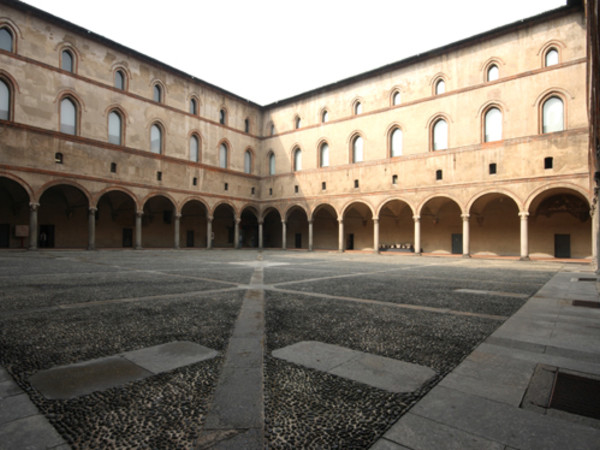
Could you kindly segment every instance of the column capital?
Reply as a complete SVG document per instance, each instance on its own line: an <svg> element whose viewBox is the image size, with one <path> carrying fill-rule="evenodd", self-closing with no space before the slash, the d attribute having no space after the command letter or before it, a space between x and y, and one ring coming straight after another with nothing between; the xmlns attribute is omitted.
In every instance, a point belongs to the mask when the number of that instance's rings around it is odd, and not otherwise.
<svg viewBox="0 0 600 450"><path fill-rule="evenodd" d="M468 221L468 220L470 217L470 215L468 214L461 214L461 219L462 217L463 221Z"/></svg>
<svg viewBox="0 0 600 450"><path fill-rule="evenodd" d="M282 219L281 222L284 226L287 222L285 219Z"/></svg>
<svg viewBox="0 0 600 450"><path fill-rule="evenodd" d="M214 216L211 215L207 215L207 221L212 222L214 220Z"/></svg>
<svg viewBox="0 0 600 450"><path fill-rule="evenodd" d="M258 225L263 225L264 223L264 221L263 220L259 220L258 223Z"/></svg>
<svg viewBox="0 0 600 450"><path fill-rule="evenodd" d="M529 214L529 212L525 211L521 212L518 213L518 214L521 219L522 220L526 220L528 218Z"/></svg>
<svg viewBox="0 0 600 450"><path fill-rule="evenodd" d="M240 224L242 219L238 217L235 218L235 222L238 226Z"/></svg>
<svg viewBox="0 0 600 450"><path fill-rule="evenodd" d="M37 211L40 206L40 203L34 202L30 202L29 205L31 211Z"/></svg>
<svg viewBox="0 0 600 450"><path fill-rule="evenodd" d="M175 215L174 213L174 218L178 220L181 219L182 215L181 213L176 213Z"/></svg>
<svg viewBox="0 0 600 450"><path fill-rule="evenodd" d="M416 222L420 222L420 218L421 219L419 215L415 215L414 217L413 215L413 221Z"/></svg>
<svg viewBox="0 0 600 450"><path fill-rule="evenodd" d="M338 218L338 222L339 224L343 224L344 220L343 218Z"/></svg>
<svg viewBox="0 0 600 450"><path fill-rule="evenodd" d="M309 221L308 219L308 224L312 225L314 222L313 218L312 220L311 218Z"/></svg>
<svg viewBox="0 0 600 450"><path fill-rule="evenodd" d="M136 217L137 217L141 218L144 214L143 210L137 210L136 213Z"/></svg>
<svg viewBox="0 0 600 450"><path fill-rule="evenodd" d="M89 214L91 215L96 213L98 209L99 208L93 207L89 207Z"/></svg>
<svg viewBox="0 0 600 450"><path fill-rule="evenodd" d="M374 223L379 223L379 218L374 216L372 219Z"/></svg>

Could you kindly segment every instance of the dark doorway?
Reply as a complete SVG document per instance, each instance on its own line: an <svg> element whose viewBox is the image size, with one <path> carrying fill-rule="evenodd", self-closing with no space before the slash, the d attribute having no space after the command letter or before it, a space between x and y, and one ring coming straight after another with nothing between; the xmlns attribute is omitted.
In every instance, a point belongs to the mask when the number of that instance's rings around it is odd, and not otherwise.
<svg viewBox="0 0 600 450"><path fill-rule="evenodd" d="M452 254L462 254L463 248L463 235L461 234L452 234Z"/></svg>
<svg viewBox="0 0 600 450"><path fill-rule="evenodd" d="M54 248L55 229L55 225L40 225L39 241L38 246L40 248Z"/></svg>
<svg viewBox="0 0 600 450"><path fill-rule="evenodd" d="M555 258L571 258L570 243L570 234L555 234L554 240L555 254Z"/></svg>
<svg viewBox="0 0 600 450"><path fill-rule="evenodd" d="M122 235L122 244L123 248L128 248L133 247L133 229L131 228L123 228Z"/></svg>
<svg viewBox="0 0 600 450"><path fill-rule="evenodd" d="M349 234L347 238L347 245L346 249L349 250L353 250L354 248L354 234Z"/></svg>
<svg viewBox="0 0 600 450"><path fill-rule="evenodd" d="M0 248L8 248L9 246L10 228L10 224L0 224Z"/></svg>
<svg viewBox="0 0 600 450"><path fill-rule="evenodd" d="M302 248L302 234L300 233L295 233L295 248L297 249Z"/></svg>
<svg viewBox="0 0 600 450"><path fill-rule="evenodd" d="M189 247L194 247L194 230L187 230L186 237L186 246Z"/></svg>

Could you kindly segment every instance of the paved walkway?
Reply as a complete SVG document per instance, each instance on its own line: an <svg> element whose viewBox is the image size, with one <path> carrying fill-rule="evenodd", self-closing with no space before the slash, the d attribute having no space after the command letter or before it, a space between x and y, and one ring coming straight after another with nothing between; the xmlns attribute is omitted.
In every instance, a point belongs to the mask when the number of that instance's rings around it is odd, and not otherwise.
<svg viewBox="0 0 600 450"><path fill-rule="evenodd" d="M551 374L567 373L600 379L600 305L596 276L590 272L559 272L520 309L409 411L373 446L372 450L455 448L460 449L600 449L600 421L588 419L548 407L553 382L537 385L531 381L535 371L542 369ZM541 401L527 403L527 398L536 390L541 391ZM584 306L573 306L573 300L581 302Z"/></svg>

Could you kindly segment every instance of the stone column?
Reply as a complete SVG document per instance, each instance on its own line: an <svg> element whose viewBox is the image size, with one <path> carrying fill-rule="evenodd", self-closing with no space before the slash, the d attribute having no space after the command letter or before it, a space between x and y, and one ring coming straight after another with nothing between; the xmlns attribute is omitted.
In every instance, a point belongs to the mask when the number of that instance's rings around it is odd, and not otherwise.
<svg viewBox="0 0 600 450"><path fill-rule="evenodd" d="M598 208L598 188L594 188L594 197L590 211L590 215L592 220L592 234L591 238L592 244L592 265L596 273L600 273L600 269L599 258L600 252L599 250L600 240L598 235L600 227L600 220Z"/></svg>
<svg viewBox="0 0 600 450"><path fill-rule="evenodd" d="M528 218L529 212L519 212L520 222L520 260L529 260L528 249Z"/></svg>
<svg viewBox="0 0 600 450"><path fill-rule="evenodd" d="M379 219L377 218L373 218L374 226L374 240L373 238L374 246L374 252L377 253L379 252Z"/></svg>
<svg viewBox="0 0 600 450"><path fill-rule="evenodd" d="M463 257L467 258L470 257L470 239L469 214L462 214L461 217L463 220Z"/></svg>
<svg viewBox="0 0 600 450"><path fill-rule="evenodd" d="M88 224L88 245L87 250L95 250L95 228L96 216L97 208L93 207L89 207Z"/></svg>
<svg viewBox="0 0 600 450"><path fill-rule="evenodd" d="M286 250L287 246L286 239L287 232L286 221L284 220L282 220L282 249L285 250Z"/></svg>
<svg viewBox="0 0 600 450"><path fill-rule="evenodd" d="M414 225L414 239L415 241L414 246L414 250L416 255L421 255L421 233L420 220L420 216L415 215L414 217L413 215Z"/></svg>
<svg viewBox="0 0 600 450"><path fill-rule="evenodd" d="M208 249L212 249L213 245L213 241L212 236L213 233L212 228L213 217L211 216L207 216L207 237L206 235L207 241L206 248Z"/></svg>
<svg viewBox="0 0 600 450"><path fill-rule="evenodd" d="M239 218L235 218L234 223L234 248L238 250L241 246L239 240L240 242L240 227L241 219Z"/></svg>
<svg viewBox="0 0 600 450"><path fill-rule="evenodd" d="M258 247L261 251L262 250L264 245L263 236L263 221L259 221L258 224Z"/></svg>
<svg viewBox="0 0 600 450"><path fill-rule="evenodd" d="M138 250L142 249L142 218L144 213L143 210L139 210L136 212L135 233L135 249Z"/></svg>
<svg viewBox="0 0 600 450"><path fill-rule="evenodd" d="M309 251L313 251L313 220L309 220L308 223L308 249Z"/></svg>
<svg viewBox="0 0 600 450"><path fill-rule="evenodd" d="M174 214L174 249L179 249L180 247L180 223L182 215L182 214L178 213Z"/></svg>
<svg viewBox="0 0 600 450"><path fill-rule="evenodd" d="M343 253L344 249L344 228L343 219L338 219L338 251Z"/></svg>
<svg viewBox="0 0 600 450"><path fill-rule="evenodd" d="M30 206L29 229L29 250L35 250L39 247L37 246L38 240L38 209L40 205L39 203L32 202L28 205Z"/></svg>

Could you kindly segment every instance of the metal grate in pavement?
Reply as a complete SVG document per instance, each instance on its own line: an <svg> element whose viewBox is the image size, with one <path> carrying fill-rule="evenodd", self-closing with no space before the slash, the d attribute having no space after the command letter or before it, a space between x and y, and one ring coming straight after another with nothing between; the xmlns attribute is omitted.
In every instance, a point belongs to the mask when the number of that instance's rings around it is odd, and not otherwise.
<svg viewBox="0 0 600 450"><path fill-rule="evenodd" d="M600 420L600 380L583 377L559 371L556 376L549 407L567 412Z"/></svg>

